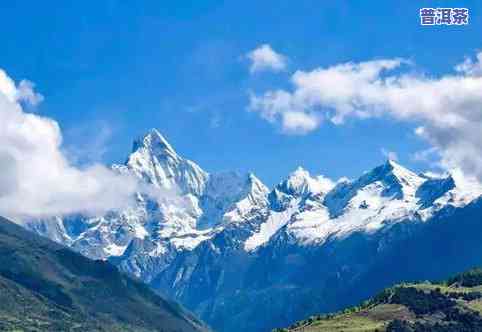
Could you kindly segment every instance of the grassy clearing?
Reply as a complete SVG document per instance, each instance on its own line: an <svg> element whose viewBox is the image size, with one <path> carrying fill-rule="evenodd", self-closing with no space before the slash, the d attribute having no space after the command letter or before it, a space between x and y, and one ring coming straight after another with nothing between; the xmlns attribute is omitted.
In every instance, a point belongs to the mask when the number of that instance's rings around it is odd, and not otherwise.
<svg viewBox="0 0 482 332"><path fill-rule="evenodd" d="M472 309L482 314L482 299L477 299L479 300L475 300L470 302L469 301L467 305Z"/></svg>
<svg viewBox="0 0 482 332"><path fill-rule="evenodd" d="M343 332L380 332L384 331L386 326L390 320L397 319L412 319L413 314L408 311L406 307L400 305L390 304L382 304L369 309L356 312L338 315L332 318L315 322L307 328L292 331L315 332Z"/></svg>
<svg viewBox="0 0 482 332"><path fill-rule="evenodd" d="M342 315L329 320L317 322L310 326L304 329L300 329L300 331L307 332L332 332L340 331L349 332L366 332L383 331L385 326L384 322L375 321L367 317L365 317L355 314L345 314L347 315Z"/></svg>

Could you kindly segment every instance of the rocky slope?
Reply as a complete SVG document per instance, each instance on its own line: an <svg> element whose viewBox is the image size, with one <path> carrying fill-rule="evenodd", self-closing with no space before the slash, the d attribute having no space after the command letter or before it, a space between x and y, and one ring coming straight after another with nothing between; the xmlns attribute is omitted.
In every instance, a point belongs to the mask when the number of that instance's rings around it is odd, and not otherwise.
<svg viewBox="0 0 482 332"><path fill-rule="evenodd" d="M479 224L482 214L479 198L482 189L476 182L467 180L457 172L441 177L416 174L392 161L388 161L354 180L335 183L321 176L312 176L300 167L271 190L252 174L241 175L236 173L208 174L193 162L179 156L161 134L154 130L136 141L132 152L124 165L113 165L114 170L134 174L150 189L137 195L137 205L98 217L71 216L46 220L30 220L25 227L70 246L88 257L111 260L122 270L140 278L161 292L179 300L219 331L267 331L277 322L287 325L311 312L330 311L352 303L391 283L425 275L424 264L432 264L432 277L441 277L479 262L479 256L470 253L479 248L477 236L482 237ZM412 250L428 243L441 252L454 253L445 243L458 236L474 240L460 254L462 258L455 263L428 256L430 248L418 253ZM411 262L406 264L409 251Z"/></svg>

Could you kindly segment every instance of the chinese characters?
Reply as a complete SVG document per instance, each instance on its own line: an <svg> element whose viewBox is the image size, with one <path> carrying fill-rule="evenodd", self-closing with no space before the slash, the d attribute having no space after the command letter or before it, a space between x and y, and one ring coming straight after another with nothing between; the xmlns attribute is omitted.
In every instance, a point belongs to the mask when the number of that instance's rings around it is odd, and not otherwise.
<svg viewBox="0 0 482 332"><path fill-rule="evenodd" d="M468 25L469 21L469 8L420 8L420 22L422 26L439 25Z"/></svg>

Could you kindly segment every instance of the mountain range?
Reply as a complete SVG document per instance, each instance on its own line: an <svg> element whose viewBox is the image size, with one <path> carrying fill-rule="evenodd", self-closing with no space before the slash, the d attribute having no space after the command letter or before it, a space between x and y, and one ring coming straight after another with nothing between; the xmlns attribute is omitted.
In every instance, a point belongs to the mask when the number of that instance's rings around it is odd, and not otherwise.
<svg viewBox="0 0 482 332"><path fill-rule="evenodd" d="M61 243L90 258L110 261L121 270L145 282L160 293L176 299L219 332L268 331L277 326L286 326L311 314L336 310L351 305L391 284L404 280L428 278L441 278L482 263L481 249L482 187L457 172L440 176L428 173L417 174L390 160L352 180L343 179L335 183L322 176L313 176L300 167L270 190L253 173L241 174L234 172L208 173L194 162L180 156L157 130L152 130L134 142L133 149L124 164L111 166L113 170L134 176L152 190L137 193L134 205L99 216L72 215L24 221L25 228Z"/></svg>

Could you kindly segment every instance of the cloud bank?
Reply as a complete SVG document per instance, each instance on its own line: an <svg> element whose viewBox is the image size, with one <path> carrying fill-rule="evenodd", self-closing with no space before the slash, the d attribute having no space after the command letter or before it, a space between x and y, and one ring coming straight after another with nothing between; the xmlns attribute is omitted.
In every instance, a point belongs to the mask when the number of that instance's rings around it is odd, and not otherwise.
<svg viewBox="0 0 482 332"><path fill-rule="evenodd" d="M62 136L58 123L49 118L26 112L23 107L27 104L36 104L42 101L43 97L34 91L32 82L23 81L17 84L0 68L0 215L19 220L30 217L43 217L75 213L97 214L129 205L134 193L139 189L139 185L135 179L127 175L123 175L99 164L93 164L80 168L72 165L62 152Z"/></svg>
<svg viewBox="0 0 482 332"><path fill-rule="evenodd" d="M250 68L250 72L253 73L264 71L272 71L277 72L285 70L287 66L287 58L283 55L276 52L268 44L264 44L248 53L246 56L251 62Z"/></svg>
<svg viewBox="0 0 482 332"><path fill-rule="evenodd" d="M291 76L292 89L268 91L260 95L252 95L249 109L260 114L266 120L278 124L285 133L294 134L305 134L316 129L325 121L330 121L341 126L348 118L363 119L384 116L389 116L401 121L411 122L416 125L416 134L429 142L440 157L440 164L446 168L460 167L466 173L482 179L482 53L478 53L476 59L467 58L464 62L456 66L452 73L437 77L432 77L414 72L409 61L401 59L384 59L355 63L344 63L325 68L318 68L311 71L297 71Z"/></svg>

